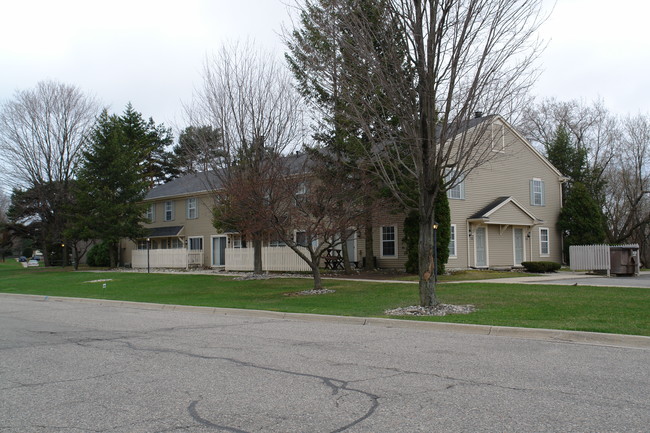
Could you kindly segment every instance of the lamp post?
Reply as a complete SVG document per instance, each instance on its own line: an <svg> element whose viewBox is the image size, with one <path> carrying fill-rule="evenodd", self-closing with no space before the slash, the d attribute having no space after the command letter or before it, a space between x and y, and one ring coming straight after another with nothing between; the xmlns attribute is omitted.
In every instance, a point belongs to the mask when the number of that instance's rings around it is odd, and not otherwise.
<svg viewBox="0 0 650 433"><path fill-rule="evenodd" d="M150 273L150 238L148 238L146 239L147 245L147 273Z"/></svg>
<svg viewBox="0 0 650 433"><path fill-rule="evenodd" d="M62 250L62 268L64 268L65 264L65 244L63 243L61 244Z"/></svg>
<svg viewBox="0 0 650 433"><path fill-rule="evenodd" d="M437 260L437 230L439 225L438 223L434 221L433 225L434 245L434 283L437 284L437 265L438 267Z"/></svg>

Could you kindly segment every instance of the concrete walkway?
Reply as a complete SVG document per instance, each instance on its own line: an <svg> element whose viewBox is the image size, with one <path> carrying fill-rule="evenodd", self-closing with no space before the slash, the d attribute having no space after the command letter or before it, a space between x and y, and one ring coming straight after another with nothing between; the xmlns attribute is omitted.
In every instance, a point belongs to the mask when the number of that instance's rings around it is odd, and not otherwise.
<svg viewBox="0 0 650 433"><path fill-rule="evenodd" d="M473 280L447 281L442 283L446 284L473 283L516 284L544 284L567 285L594 286L621 287L633 287L650 288L650 271L642 271L638 277L621 277L589 274L582 272L561 271L554 273L519 277ZM152 269L150 273L184 275L208 275L238 277L246 277L252 274L245 272L228 272L209 270L176 271L159 269ZM418 281L412 281L389 279L354 278L341 275L322 275L322 280L340 280L400 284L418 284ZM312 279L311 274L270 274L272 278L299 278ZM146 269L142 270L123 269L118 272L146 273ZM89 271L83 270L82 272L107 272L105 271Z"/></svg>

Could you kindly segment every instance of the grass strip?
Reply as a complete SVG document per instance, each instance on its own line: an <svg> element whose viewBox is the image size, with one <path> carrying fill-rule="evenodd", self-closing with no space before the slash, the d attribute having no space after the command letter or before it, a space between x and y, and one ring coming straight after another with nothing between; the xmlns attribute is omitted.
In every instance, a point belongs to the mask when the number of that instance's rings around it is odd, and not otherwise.
<svg viewBox="0 0 650 433"><path fill-rule="evenodd" d="M59 268L23 268L15 262L0 263L0 292L173 304L351 316L385 317L384 310L418 303L417 286L409 284L331 280L325 281L326 288L336 290L333 294L304 296L295 293L312 288L311 279L287 278L236 281L231 277L207 275L169 274L150 274L119 272L73 272ZM441 284L437 287L440 302L452 304L474 304L479 311L468 315L452 315L444 317L400 317L415 320L586 331L650 336L650 289L631 288L514 284L476 283Z"/></svg>

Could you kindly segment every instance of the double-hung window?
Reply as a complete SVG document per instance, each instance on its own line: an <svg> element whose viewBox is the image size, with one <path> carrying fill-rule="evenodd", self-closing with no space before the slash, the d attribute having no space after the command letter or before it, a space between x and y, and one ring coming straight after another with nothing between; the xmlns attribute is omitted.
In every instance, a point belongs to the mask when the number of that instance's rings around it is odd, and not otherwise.
<svg viewBox="0 0 650 433"><path fill-rule="evenodd" d="M397 257L397 246L396 242L397 236L397 230L395 226L382 226L381 229L381 257Z"/></svg>
<svg viewBox="0 0 650 433"><path fill-rule="evenodd" d="M541 179L533 178L530 182L530 198L532 206L545 206L545 192L544 183Z"/></svg>
<svg viewBox="0 0 650 433"><path fill-rule="evenodd" d="M458 177L456 181L455 185L447 189L447 195L449 199L456 199L461 200L465 199L465 191L464 178ZM446 173L445 179L446 183L450 183L452 179L456 177L458 172L455 170L451 170Z"/></svg>
<svg viewBox="0 0 650 433"><path fill-rule="evenodd" d="M303 202L307 194L308 190L308 188L306 182L301 182L297 187L295 195L295 199L297 205Z"/></svg>
<svg viewBox="0 0 650 433"><path fill-rule="evenodd" d="M540 255L543 256L549 256L550 254L549 230L548 228L547 228L540 228L539 234L540 236Z"/></svg>
<svg viewBox="0 0 650 433"><path fill-rule="evenodd" d="M151 223L155 221L155 204L151 203L153 204L149 204L145 212L145 217L147 221Z"/></svg>
<svg viewBox="0 0 650 433"><path fill-rule="evenodd" d="M452 223L450 232L449 251L449 258L453 258L457 256L456 243L456 225Z"/></svg>
<svg viewBox="0 0 650 433"><path fill-rule="evenodd" d="M188 198L186 202L186 215L187 219L194 219L198 218L198 211L197 198Z"/></svg>
<svg viewBox="0 0 650 433"><path fill-rule="evenodd" d="M166 201L164 204L164 221L170 221L174 220L174 202L172 201Z"/></svg>

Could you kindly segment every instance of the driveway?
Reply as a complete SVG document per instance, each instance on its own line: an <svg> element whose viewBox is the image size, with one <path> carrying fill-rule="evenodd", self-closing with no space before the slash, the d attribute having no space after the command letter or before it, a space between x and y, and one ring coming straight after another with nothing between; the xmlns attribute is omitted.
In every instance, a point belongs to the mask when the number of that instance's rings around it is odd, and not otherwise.
<svg viewBox="0 0 650 433"><path fill-rule="evenodd" d="M232 315L194 308L44 299L0 296L0 431L5 432L304 432L411 432L648 431L650 408L647 392L650 387L650 349L540 341L439 330L351 324L320 321L274 318L254 313Z"/></svg>
<svg viewBox="0 0 650 433"><path fill-rule="evenodd" d="M650 272L644 271L638 276L620 276L593 275L577 272L559 272L546 275L485 280L479 280L483 283L514 283L537 284L573 285L588 286L628 287L650 288Z"/></svg>

